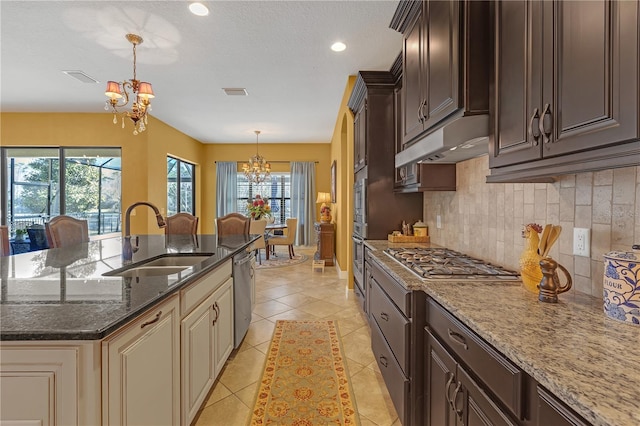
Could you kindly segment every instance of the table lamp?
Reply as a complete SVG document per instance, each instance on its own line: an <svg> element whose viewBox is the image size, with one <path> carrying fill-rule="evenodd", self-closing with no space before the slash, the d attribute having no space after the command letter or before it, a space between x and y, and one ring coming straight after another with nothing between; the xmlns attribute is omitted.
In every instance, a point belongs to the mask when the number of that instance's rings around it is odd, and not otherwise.
<svg viewBox="0 0 640 426"><path fill-rule="evenodd" d="M331 208L326 204L331 202L331 198L330 193L324 192L318 192L316 203L322 203L321 208L321 222L327 223L331 222L332 217L331 216Z"/></svg>

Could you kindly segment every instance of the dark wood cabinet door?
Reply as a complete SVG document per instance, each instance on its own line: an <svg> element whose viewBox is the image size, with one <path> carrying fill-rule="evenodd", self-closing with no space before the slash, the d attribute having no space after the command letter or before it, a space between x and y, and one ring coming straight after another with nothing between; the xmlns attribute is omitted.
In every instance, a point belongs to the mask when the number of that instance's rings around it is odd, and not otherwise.
<svg viewBox="0 0 640 426"><path fill-rule="evenodd" d="M557 426L585 426L589 424L575 413L556 397L538 385L537 390L538 395L537 414L537 424L540 426L552 425Z"/></svg>
<svg viewBox="0 0 640 426"><path fill-rule="evenodd" d="M426 424L430 426L452 426L456 424L456 414L449 399L455 394L457 382L455 375L456 371L456 363L451 356L429 332L426 332L426 359L427 365L425 369L426 376L424 385L426 394L428 397L426 415Z"/></svg>
<svg viewBox="0 0 640 426"><path fill-rule="evenodd" d="M491 168L541 159L542 137L539 127L542 111L542 3L538 1L514 1L508 0L494 2L494 43L495 54L493 68L493 76L494 80L491 109L492 120L489 150L489 164Z"/></svg>
<svg viewBox="0 0 640 426"><path fill-rule="evenodd" d="M545 33L555 35L544 47L545 51L553 52L553 56L545 54L544 62L556 65L545 65L544 108L549 103L551 111L544 119L545 123L552 132L544 134L543 157L551 156L601 147L640 138L639 115L639 75L638 1L629 1L590 0L586 1L556 1L545 5ZM553 15L553 21L546 18ZM554 28L549 22L555 22Z"/></svg>
<svg viewBox="0 0 640 426"><path fill-rule="evenodd" d="M459 97L459 90L460 86L459 79L460 55L459 51L460 43L460 1L430 1L425 3L425 15L428 21L426 37L423 41L426 58L426 71L428 94L426 104L422 109L423 117L427 117L423 127L427 130L462 106Z"/></svg>
<svg viewBox="0 0 640 426"><path fill-rule="evenodd" d="M365 99L354 118L354 173L361 169L366 165L366 152L367 130L367 103Z"/></svg>
<svg viewBox="0 0 640 426"><path fill-rule="evenodd" d="M459 423L468 426L516 426L516 423L509 418L491 399L466 372L462 367L458 365L456 373L459 381L463 386L463 391L464 397L460 398L458 395L454 395L456 408L460 411L460 399L464 399L463 418Z"/></svg>
<svg viewBox="0 0 640 426"><path fill-rule="evenodd" d="M403 143L408 144L423 131L422 107L425 101L425 87L426 76L423 53L424 23L424 17L421 12L409 29L405 32L403 40L403 66L402 89L402 106L403 110L402 119L402 125Z"/></svg>

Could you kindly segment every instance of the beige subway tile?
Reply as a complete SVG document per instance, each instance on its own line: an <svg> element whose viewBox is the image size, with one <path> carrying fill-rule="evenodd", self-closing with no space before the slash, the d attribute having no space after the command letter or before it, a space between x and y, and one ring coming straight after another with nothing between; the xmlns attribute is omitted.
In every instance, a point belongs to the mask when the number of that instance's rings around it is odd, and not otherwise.
<svg viewBox="0 0 640 426"><path fill-rule="evenodd" d="M601 260L604 254L610 251L611 245L611 225L601 224L593 224L591 232L591 258L595 260Z"/></svg>
<svg viewBox="0 0 640 426"><path fill-rule="evenodd" d="M617 249L628 249L635 243L634 238L634 220L632 207L628 205L624 205L614 204L613 207L611 225L612 225L611 244L612 248Z"/></svg>
<svg viewBox="0 0 640 426"><path fill-rule="evenodd" d="M572 242L573 226L573 222L559 222L562 229L559 240L556 244L560 245L559 246L559 250L561 254L572 254L573 250Z"/></svg>
<svg viewBox="0 0 640 426"><path fill-rule="evenodd" d="M575 217L575 187L566 187L568 188L561 187L559 193L559 202L560 206L559 219L562 221L573 221Z"/></svg>
<svg viewBox="0 0 640 426"><path fill-rule="evenodd" d="M613 185L613 170L611 169L607 170L598 171L594 172L593 179L593 183L595 186L606 185Z"/></svg>
<svg viewBox="0 0 640 426"><path fill-rule="evenodd" d="M544 189L535 189L534 194L534 218L546 218L547 208L547 197L546 184Z"/></svg>
<svg viewBox="0 0 640 426"><path fill-rule="evenodd" d="M524 184L523 186L524 200L525 204L531 204L535 202L535 189L534 184Z"/></svg>
<svg viewBox="0 0 640 426"><path fill-rule="evenodd" d="M593 188L592 222L595 223L607 224L611 223L612 207L612 196L613 186L597 186Z"/></svg>
<svg viewBox="0 0 640 426"><path fill-rule="evenodd" d="M547 196L547 203L559 203L560 191L560 184L559 182L555 182L551 184L546 184Z"/></svg>
<svg viewBox="0 0 640 426"><path fill-rule="evenodd" d="M589 257L575 256L574 261L574 270L575 274L585 277L590 278L591 276L591 260Z"/></svg>
<svg viewBox="0 0 640 426"><path fill-rule="evenodd" d="M527 204L525 203L523 207L523 213L522 218L525 223L536 222L534 205L532 204Z"/></svg>
<svg viewBox="0 0 640 426"><path fill-rule="evenodd" d="M573 286L576 290L587 294L591 294L592 288L592 282L590 278L578 275L573 275Z"/></svg>
<svg viewBox="0 0 640 426"><path fill-rule="evenodd" d="M560 205L557 203L551 203L546 205L546 223L557 224L560 222Z"/></svg>
<svg viewBox="0 0 640 426"><path fill-rule="evenodd" d="M591 205L592 201L592 173L583 173L576 175L576 186L575 205Z"/></svg>
<svg viewBox="0 0 640 426"><path fill-rule="evenodd" d="M592 210L591 206L586 206L580 205L582 206L575 206L575 227L587 228L591 228L592 222Z"/></svg>
<svg viewBox="0 0 640 426"><path fill-rule="evenodd" d="M635 187L636 167L628 167L626 168L621 168L613 170L613 202L616 204L622 204L633 205L635 200Z"/></svg>
<svg viewBox="0 0 640 426"><path fill-rule="evenodd" d="M592 274L592 286L591 295L595 297L602 298L603 296L603 289L604 267L604 262L601 258L600 260L592 260L592 268L591 266Z"/></svg>
<svg viewBox="0 0 640 426"><path fill-rule="evenodd" d="M520 190L513 192L509 198L510 203L505 205L505 216L512 216L518 218L524 218L524 192Z"/></svg>
<svg viewBox="0 0 640 426"><path fill-rule="evenodd" d="M565 188L574 187L576 186L576 176L574 175L567 175L563 176L559 176L559 180L561 188Z"/></svg>

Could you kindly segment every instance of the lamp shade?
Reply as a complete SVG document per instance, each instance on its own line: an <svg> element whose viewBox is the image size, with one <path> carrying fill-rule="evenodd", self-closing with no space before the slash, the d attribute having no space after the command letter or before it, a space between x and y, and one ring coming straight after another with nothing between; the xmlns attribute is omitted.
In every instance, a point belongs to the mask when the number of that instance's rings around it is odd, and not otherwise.
<svg viewBox="0 0 640 426"><path fill-rule="evenodd" d="M108 81L107 83L107 87L105 91L105 95L113 99L117 99L122 98L122 94L119 83L114 81Z"/></svg>
<svg viewBox="0 0 640 426"><path fill-rule="evenodd" d="M154 98L155 96L153 92L151 83L145 82L141 82L139 85L138 92L138 96L144 99Z"/></svg>
<svg viewBox="0 0 640 426"><path fill-rule="evenodd" d="M316 203L329 203L331 202L331 198L330 193L326 192L318 192Z"/></svg>

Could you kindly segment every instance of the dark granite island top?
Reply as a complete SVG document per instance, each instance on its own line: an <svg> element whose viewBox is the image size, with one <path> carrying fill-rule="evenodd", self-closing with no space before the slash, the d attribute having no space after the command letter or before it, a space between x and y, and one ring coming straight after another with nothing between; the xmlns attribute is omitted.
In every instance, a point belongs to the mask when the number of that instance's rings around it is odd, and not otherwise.
<svg viewBox="0 0 640 426"><path fill-rule="evenodd" d="M52 249L4 257L0 257L0 341L37 340L97 340L103 338L188 284L230 259L234 255L246 249L258 236L240 235L221 237L214 235L151 235L139 236L138 249L133 255L132 264L122 261L122 238L103 239L66 248ZM187 256L193 255L208 256L206 260L180 272L164 276L144 276L133 278L103 275L116 270L169 254Z"/></svg>

